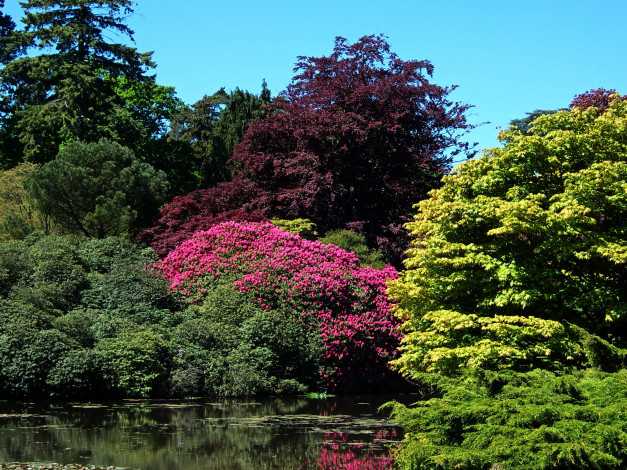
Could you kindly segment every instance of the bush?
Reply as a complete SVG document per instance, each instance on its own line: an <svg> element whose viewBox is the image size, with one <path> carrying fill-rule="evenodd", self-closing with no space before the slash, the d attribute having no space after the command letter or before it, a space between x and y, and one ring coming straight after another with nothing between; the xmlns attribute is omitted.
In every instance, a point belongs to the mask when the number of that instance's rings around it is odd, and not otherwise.
<svg viewBox="0 0 627 470"><path fill-rule="evenodd" d="M394 357L399 336L395 330L397 323L390 311L391 305L385 294L386 282L396 276L396 271L390 267L380 270L360 266L358 259L352 254L330 245L304 240L298 236L287 233L268 223L252 223L242 224L227 222L197 234L172 252L157 266L171 283L171 288L177 292L188 305L203 305L217 286L231 286L252 299L264 310L301 320L322 338L325 352L322 361L322 378L324 386L338 390L374 390L389 387L392 377L386 362Z"/></svg>
<svg viewBox="0 0 627 470"><path fill-rule="evenodd" d="M589 370L561 376L547 371L536 370L528 373L480 373L470 380L441 383L445 389L443 397L421 402L410 408L397 404L393 404L393 415L405 429L406 437L397 452L397 461L401 468L442 470L454 468L462 470L507 469L596 469L600 470L623 469L627 463L627 370L612 374Z"/></svg>
<svg viewBox="0 0 627 470"><path fill-rule="evenodd" d="M50 371L46 380L51 396L66 398L88 398L101 397L115 390L112 380L114 371L109 370L104 356L96 350L88 349L76 349L69 352L56 363Z"/></svg>
<svg viewBox="0 0 627 470"><path fill-rule="evenodd" d="M116 387L123 396L144 398L165 392L170 355L167 342L157 333L147 329L134 332L125 332L114 338L106 338L99 342L96 349L98 354L102 355L108 368L113 371L113 379Z"/></svg>
<svg viewBox="0 0 627 470"><path fill-rule="evenodd" d="M108 236L129 236L146 226L164 200L168 185L165 174L138 160L131 150L113 142L102 140L96 143L72 142L62 149L54 160L29 173L26 179L26 185L36 208L43 214L48 215L60 226L72 233L79 234L89 237L104 238Z"/></svg>
<svg viewBox="0 0 627 470"><path fill-rule="evenodd" d="M16 398L33 397L44 397L49 394L46 384L50 371L66 356L79 345L58 330L36 330L27 320L18 320L4 327L0 336L0 396Z"/></svg>
<svg viewBox="0 0 627 470"><path fill-rule="evenodd" d="M149 264L155 257L151 250L145 251L120 238L80 241L74 238L33 233L24 240L0 244L0 383L0 397L79 397L108 396L112 391L124 396L164 393L170 358L166 341L155 332L176 326L181 320L176 310L178 306L164 279L155 275ZM105 372L109 366L119 367L120 376ZM154 336L145 336L143 324L150 324ZM122 344L126 339L132 340L125 350ZM107 352L106 361L102 361L103 351ZM142 338L148 342L141 346Z"/></svg>
<svg viewBox="0 0 627 470"><path fill-rule="evenodd" d="M184 313L188 318L174 329L171 340L178 350L174 357L174 368L169 379L172 395L185 396L211 395L232 396L263 394L276 395L302 393L317 384L319 363L323 348L319 336L312 334L299 319L286 318L281 314L265 311L253 303L252 299L229 286L221 286L210 292L204 305L191 307Z"/></svg>

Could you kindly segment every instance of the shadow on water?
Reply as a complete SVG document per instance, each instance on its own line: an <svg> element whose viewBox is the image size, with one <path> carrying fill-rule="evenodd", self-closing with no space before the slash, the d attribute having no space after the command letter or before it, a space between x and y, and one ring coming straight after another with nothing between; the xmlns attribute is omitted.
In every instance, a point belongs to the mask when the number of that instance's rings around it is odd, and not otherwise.
<svg viewBox="0 0 627 470"><path fill-rule="evenodd" d="M344 468L381 470L391 468L392 462L388 446L401 438L400 429L383 414L377 411L380 405L392 399L408 404L418 400L416 395L341 396L321 399L291 398L263 398L247 400L152 401L128 401L113 403L0 403L0 462L57 462L151 470L192 469L202 470L269 469L340 469Z"/></svg>

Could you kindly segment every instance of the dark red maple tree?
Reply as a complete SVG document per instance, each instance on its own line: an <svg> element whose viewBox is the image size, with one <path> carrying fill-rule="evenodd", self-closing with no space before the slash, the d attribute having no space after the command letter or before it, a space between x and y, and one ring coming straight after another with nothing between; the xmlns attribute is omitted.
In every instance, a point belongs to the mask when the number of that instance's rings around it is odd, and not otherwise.
<svg viewBox="0 0 627 470"><path fill-rule="evenodd" d="M207 230L213 226L226 221L248 222L260 222L268 220L261 213L248 207L248 203L255 198L257 188L249 181L242 179L237 179L230 182L224 182L208 189L193 191L183 196L177 196L160 210L158 220L154 226L138 234L135 241L152 247L159 256L164 257L177 246L190 238L198 231Z"/></svg>
<svg viewBox="0 0 627 470"><path fill-rule="evenodd" d="M448 101L448 95L455 87L442 87L429 82L434 67L427 61L403 61L393 54L384 36L365 36L352 45L340 37L336 38L333 54L327 57L299 57L295 70L297 74L288 88L270 107L271 112L267 118L252 123L234 154L233 163L262 190L255 204L261 211L283 218L305 217L315 221L322 232L332 229L348 228L363 232L372 246L377 246L395 257L406 247L405 241L399 242L400 227L411 213L412 205L424 197L439 181L442 175L449 167L452 155L469 149L459 138L470 126L464 116L470 106Z"/></svg>
<svg viewBox="0 0 627 470"><path fill-rule="evenodd" d="M402 61L391 50L384 36L364 36L352 45L340 37L336 38L333 54L327 57L299 57L291 86L266 108L265 118L252 122L236 149L230 163L237 172L233 182L219 184L220 190L211 189L196 193L193 198L211 206L210 199L230 190L228 184L247 187L252 198L244 202L240 197L221 205L224 211L239 209L279 218L308 218L317 224L320 232L346 228L363 233L371 246L381 249L395 263L410 242L402 225L409 219L413 204L424 198L429 190L438 185L442 174L449 170L452 156L471 151L459 138L473 126L466 122L466 113L471 106L449 101L448 96L455 87L441 87L429 81L434 67L427 61ZM175 237L178 226L171 218L179 209L165 210L168 220L149 230L153 240ZM212 218L218 214L200 207L197 212ZM186 215L185 228L195 219ZM239 201L242 205L230 204Z"/></svg>

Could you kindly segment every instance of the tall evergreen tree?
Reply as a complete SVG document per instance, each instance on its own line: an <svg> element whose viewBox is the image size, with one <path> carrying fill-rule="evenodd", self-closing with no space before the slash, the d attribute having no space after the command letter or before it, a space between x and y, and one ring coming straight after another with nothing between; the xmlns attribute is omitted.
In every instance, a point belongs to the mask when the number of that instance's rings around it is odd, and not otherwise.
<svg viewBox="0 0 627 470"><path fill-rule="evenodd" d="M232 170L228 167L227 163L234 153L235 147L241 140L243 135L251 123L262 116L261 108L270 103L270 93L264 80L262 87L262 93L258 96L237 88L229 95L224 108L221 112L219 118L215 124L213 132L209 140L209 145L201 166L201 184L205 187L212 186L222 181L228 181L232 179Z"/></svg>
<svg viewBox="0 0 627 470"><path fill-rule="evenodd" d="M103 137L119 140L119 129L141 135L143 128L125 104L126 100L115 91L120 79L143 82L155 79L145 74L153 67L150 53L140 53L133 47L108 41L107 34L114 33L133 41L133 32L124 22L125 18L133 13L131 0L30 0L22 3L25 15L23 19L24 29L11 35L9 48L19 48L28 54L9 62L0 73L3 87L12 99L13 112L17 118L17 132L24 147L24 159L36 162L50 161L57 153L60 145L72 141L93 141Z"/></svg>
<svg viewBox="0 0 627 470"><path fill-rule="evenodd" d="M14 58L15 52L11 49L7 43L7 40L11 33L13 33L15 28L15 24L10 16L1 12L4 7L4 0L0 0L0 64L5 64Z"/></svg>
<svg viewBox="0 0 627 470"><path fill-rule="evenodd" d="M262 115L261 108L270 103L270 92L264 80L261 93L257 95L237 88L229 94L222 88L213 94L205 96L190 107L182 108L173 121L170 135L173 140L187 142L190 146L196 160L196 169L198 174L200 186L205 188L213 186L220 182L232 180L232 173L227 163L233 154L235 146L240 142L244 133L250 124Z"/></svg>
<svg viewBox="0 0 627 470"><path fill-rule="evenodd" d="M11 155L22 154L13 150L16 148L21 148L19 141L14 131L14 121L10 112L10 97L2 90L0 90L0 168L7 165L7 160L4 155ZM0 66L3 66L15 58L17 54L16 46L11 44L11 36L15 29L15 24L10 16L1 12L4 7L4 0L0 0ZM13 166L18 163L17 161L8 166Z"/></svg>

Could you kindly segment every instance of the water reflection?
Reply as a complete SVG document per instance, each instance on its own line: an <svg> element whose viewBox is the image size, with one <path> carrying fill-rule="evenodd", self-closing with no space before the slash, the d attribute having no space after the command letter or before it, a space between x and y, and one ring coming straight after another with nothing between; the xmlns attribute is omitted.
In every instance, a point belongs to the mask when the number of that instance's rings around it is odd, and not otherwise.
<svg viewBox="0 0 627 470"><path fill-rule="evenodd" d="M407 403L417 401L414 395L337 397L319 400L301 398L242 401L231 400L215 402L204 401L182 402L130 401L110 404L59 403L55 404L0 403L0 462L35 462L48 461L122 467L150 470L191 469L203 470L266 469L382 469L391 467L393 461L386 445L400 438L399 430L376 410L381 404L392 399Z"/></svg>

